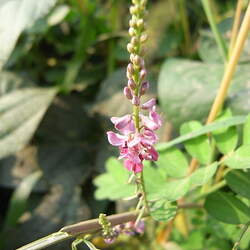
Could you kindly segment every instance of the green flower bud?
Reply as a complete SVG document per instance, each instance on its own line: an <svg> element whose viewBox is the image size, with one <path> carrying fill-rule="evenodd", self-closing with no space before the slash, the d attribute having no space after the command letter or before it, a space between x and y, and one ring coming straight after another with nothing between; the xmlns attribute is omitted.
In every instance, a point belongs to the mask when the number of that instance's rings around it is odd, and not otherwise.
<svg viewBox="0 0 250 250"><path fill-rule="evenodd" d="M129 43L127 45L127 49L130 54L134 52L134 48L133 44Z"/></svg>

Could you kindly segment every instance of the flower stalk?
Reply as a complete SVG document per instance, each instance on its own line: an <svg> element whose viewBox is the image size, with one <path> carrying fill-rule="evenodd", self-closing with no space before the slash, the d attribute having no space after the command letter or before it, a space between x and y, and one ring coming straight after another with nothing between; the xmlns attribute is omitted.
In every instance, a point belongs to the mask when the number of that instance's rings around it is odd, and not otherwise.
<svg viewBox="0 0 250 250"><path fill-rule="evenodd" d="M152 99L142 104L141 102L141 98L147 91L149 87L149 83L145 80L147 73L145 66L144 55L145 51L143 46L147 39L147 35L145 31L145 23L144 19L146 12L146 6L147 0L132 0L132 5L130 8L131 18L129 22L129 34L131 39L127 46L127 49L130 55L130 61L128 65L126 74L128 80L127 84L124 88L123 92L125 96L133 104L133 114L128 114L122 117L112 117L111 120L115 127L120 133L115 133L111 131L107 132L109 142L113 145L119 147L120 153L119 159L124 159L124 166L130 171L137 175L136 182L138 186L138 192L142 194L146 212L149 212L149 208L147 203L145 187L143 177L143 160L157 161L158 157L158 154L153 145L157 142L158 138L155 132L162 124L161 118L156 111L156 100ZM142 110L148 111L148 116L143 114Z"/></svg>

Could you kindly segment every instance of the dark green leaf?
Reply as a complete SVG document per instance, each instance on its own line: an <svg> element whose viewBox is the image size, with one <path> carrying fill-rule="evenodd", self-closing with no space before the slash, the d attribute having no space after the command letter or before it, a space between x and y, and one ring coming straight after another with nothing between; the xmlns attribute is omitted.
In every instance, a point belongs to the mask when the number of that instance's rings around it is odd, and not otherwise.
<svg viewBox="0 0 250 250"><path fill-rule="evenodd" d="M206 125L204 125L201 129L193 131L193 132L180 136L173 140L169 142L165 143L158 143L156 147L158 151L163 151L173 146L184 142L188 140L192 139L201 135L208 134L206 133L212 132L216 130L225 128L236 125L242 124L245 122L246 118L245 116L234 116L234 117L226 119L222 121L216 121L210 124Z"/></svg>
<svg viewBox="0 0 250 250"><path fill-rule="evenodd" d="M159 170L164 172L169 176L177 178L185 177L187 174L188 166L188 162L185 156L179 149L175 148L171 148L163 152L160 152L158 161L156 163L159 168Z"/></svg>
<svg viewBox="0 0 250 250"><path fill-rule="evenodd" d="M243 145L250 144L250 113L247 117L245 124L244 122L243 133L243 144L245 144Z"/></svg>
<svg viewBox="0 0 250 250"><path fill-rule="evenodd" d="M170 202L162 200L160 200L155 202L150 206L150 213L154 220L164 222L166 222L172 219L173 219L176 214L177 210L177 205Z"/></svg>
<svg viewBox="0 0 250 250"><path fill-rule="evenodd" d="M205 204L205 208L209 214L220 221L230 224L243 224L249 221L250 219L250 208L246 206L243 202L236 198L234 195L223 192L217 192L213 193L207 197Z"/></svg>
<svg viewBox="0 0 250 250"><path fill-rule="evenodd" d="M193 173L189 178L190 178L190 181L191 185L200 186L205 184L212 178L216 171L218 166L218 162L215 162L210 165L205 167L200 168Z"/></svg>
<svg viewBox="0 0 250 250"><path fill-rule="evenodd" d="M29 89L17 90L0 98L0 122L1 126L0 131L0 158L5 157L18 151L26 145L32 136L41 120L48 107L52 101L56 93L56 89L52 88L43 89L39 88L31 88Z"/></svg>
<svg viewBox="0 0 250 250"><path fill-rule="evenodd" d="M207 135L203 135L185 142L184 145L189 154L193 157L197 159L200 163L204 164L208 164L211 161L212 151ZM181 135L186 134L188 133L202 128L202 125L197 121L192 121L185 123L181 126L180 131Z"/></svg>
<svg viewBox="0 0 250 250"><path fill-rule="evenodd" d="M226 157L224 161L223 161L228 167L238 169L243 169L250 168L250 144L248 144L240 147L234 152L227 157Z"/></svg>
<svg viewBox="0 0 250 250"><path fill-rule="evenodd" d="M183 123L190 120L197 120L201 121L206 119L210 108L216 95L224 70L224 65L220 64L209 64L195 61L180 59L168 59L163 65L159 76L158 87L158 92L160 104L168 119L173 124L176 129ZM232 109L235 114L245 114L249 113L249 109L247 109L250 92L246 92L248 88L246 83L250 77L249 65L243 64L238 66L237 71L235 74L229 93L230 98L229 107L232 107L234 100L238 95L242 101L242 105L238 105L237 108Z"/></svg>
<svg viewBox="0 0 250 250"><path fill-rule="evenodd" d="M232 190L238 194L250 199L250 172L244 172L241 170L235 170L228 172L225 177L227 183Z"/></svg>

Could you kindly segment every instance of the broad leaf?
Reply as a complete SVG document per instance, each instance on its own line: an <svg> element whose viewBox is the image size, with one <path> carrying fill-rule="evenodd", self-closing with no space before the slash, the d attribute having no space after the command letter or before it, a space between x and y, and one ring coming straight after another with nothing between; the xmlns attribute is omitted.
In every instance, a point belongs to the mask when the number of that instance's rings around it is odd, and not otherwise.
<svg viewBox="0 0 250 250"><path fill-rule="evenodd" d="M245 124L244 122L243 133L243 144L245 144L243 145L250 144L250 113L247 117Z"/></svg>
<svg viewBox="0 0 250 250"><path fill-rule="evenodd" d="M181 136L180 136L173 140L169 142L165 143L158 143L156 147L158 151L163 151L175 145L182 143L186 141L211 132L215 131L215 130L227 128L232 126L242 124L245 122L246 118L245 116L234 116L234 117L226 119L222 121L216 121L210 124L206 125L199 129Z"/></svg>
<svg viewBox="0 0 250 250"><path fill-rule="evenodd" d="M147 197L148 197L148 199L153 201L155 200L164 199L168 201L175 201L184 196L188 191L190 186L190 182L189 178L185 178L183 179L177 180L165 183L166 184L162 185L157 193L149 193Z"/></svg>
<svg viewBox="0 0 250 250"><path fill-rule="evenodd" d="M250 219L250 208L245 205L242 201L238 199L233 195L228 193L222 192L217 192L208 196L205 203L205 208L209 214L218 220L229 224L243 224L249 221Z"/></svg>
<svg viewBox="0 0 250 250"><path fill-rule="evenodd" d="M162 109L168 118L173 124L176 129L183 123L190 120L204 120L208 115L209 111L217 92L224 70L224 65L220 64L211 64L183 59L168 59L162 66L158 82L158 92L160 104ZM249 88L247 82L250 77L249 64L243 64L238 66L237 71L234 76L232 84L229 93L229 107L232 107L233 114L245 114L249 113L249 108L247 109L250 92L246 92ZM241 101L242 105L235 105L239 98Z"/></svg>
<svg viewBox="0 0 250 250"><path fill-rule="evenodd" d="M212 178L216 171L218 166L218 162L215 162L210 165L205 167L200 168L193 173L189 178L190 178L190 181L191 185L200 186L205 184Z"/></svg>
<svg viewBox="0 0 250 250"><path fill-rule="evenodd" d="M248 144L240 147L234 152L227 157L225 158L224 162L228 167L236 169L243 169L250 168L250 144Z"/></svg>
<svg viewBox="0 0 250 250"><path fill-rule="evenodd" d="M21 32L26 28L30 26L39 18L48 13L51 7L55 4L56 0L45 0L41 1L33 0L13 0L9 1L7 0L3 0L0 4L0 14L1 18L0 27L0 70L8 58L12 51Z"/></svg>
<svg viewBox="0 0 250 250"><path fill-rule="evenodd" d="M193 157L197 159L200 163L204 164L208 164L210 162L212 154L212 150L207 135L203 135L185 142L184 145L189 154ZM181 135L186 134L188 133L202 128L202 126L199 122L195 121L191 121L186 123L181 126L180 131Z"/></svg>
<svg viewBox="0 0 250 250"><path fill-rule="evenodd" d="M5 157L18 151L26 145L33 135L45 112L52 101L56 93L56 89L52 88L31 88L29 89L17 90L0 98L0 158Z"/></svg>
<svg viewBox="0 0 250 250"><path fill-rule="evenodd" d="M235 126L231 126L231 127L214 131L213 134L216 144L217 147L221 153L226 154L233 151L236 148L238 140L237 128ZM216 120L224 120L230 117L232 117L232 114L230 110L228 109Z"/></svg>
<svg viewBox="0 0 250 250"><path fill-rule="evenodd" d="M100 175L94 179L94 183L97 187L97 189L95 193L95 197L98 199L107 199L114 200L131 196L135 194L135 185L133 184L128 184L129 174L129 170L125 169L122 163L116 159L112 157L106 162L106 166L107 172L101 175Z"/></svg>
<svg viewBox="0 0 250 250"><path fill-rule="evenodd" d="M177 178L184 177L187 175L188 166L188 162L184 154L179 149L175 148L172 148L160 153L159 154L159 158L156 164L159 168L159 170L164 172L169 176Z"/></svg>
<svg viewBox="0 0 250 250"><path fill-rule="evenodd" d="M234 170L229 172L228 172L225 177L226 181L228 185L232 190L238 194L250 199L250 172L244 172L241 170Z"/></svg>
<svg viewBox="0 0 250 250"><path fill-rule="evenodd" d="M177 212L177 206L174 204L170 202L164 200L160 200L155 202L150 206L150 213L154 220L164 222L166 222L172 219L173 219Z"/></svg>

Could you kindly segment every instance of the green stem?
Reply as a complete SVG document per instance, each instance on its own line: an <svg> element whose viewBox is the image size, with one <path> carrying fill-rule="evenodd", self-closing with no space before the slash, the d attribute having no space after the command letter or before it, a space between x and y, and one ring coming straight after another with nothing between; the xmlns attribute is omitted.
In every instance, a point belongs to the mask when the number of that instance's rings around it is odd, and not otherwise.
<svg viewBox="0 0 250 250"><path fill-rule="evenodd" d="M190 33L189 22L187 14L186 5L186 1L184 0L179 0L180 15L182 28L183 29L185 45L185 52L189 52L188 51L191 46L191 38Z"/></svg>
<svg viewBox="0 0 250 250"><path fill-rule="evenodd" d="M232 250L238 250L238 248L242 239L244 235L248 229L250 225L250 220L249 222L245 224L239 237L238 241L236 242L235 243Z"/></svg>
<svg viewBox="0 0 250 250"><path fill-rule="evenodd" d="M215 19L214 15L213 15L211 7L210 0L201 0L204 10L209 22L209 24L211 28L215 38L217 44L220 51L221 55L224 60L225 64L226 63L228 59L227 55L228 55L227 51L227 47L225 41L222 36L218 29Z"/></svg>

